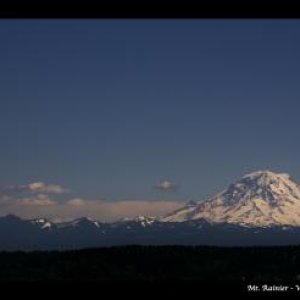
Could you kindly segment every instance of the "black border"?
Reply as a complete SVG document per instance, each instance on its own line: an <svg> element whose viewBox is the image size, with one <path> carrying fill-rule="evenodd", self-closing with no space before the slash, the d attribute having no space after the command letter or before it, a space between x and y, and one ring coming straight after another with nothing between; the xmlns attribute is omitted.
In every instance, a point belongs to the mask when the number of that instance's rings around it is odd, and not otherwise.
<svg viewBox="0 0 300 300"><path fill-rule="evenodd" d="M55 0L51 1L43 0L5 0L0 3L0 18L300 18L300 9L295 1L288 0L284 1L259 0L197 0L185 0L180 1L176 0L111 0L91 0L79 1Z"/></svg>
<svg viewBox="0 0 300 300"><path fill-rule="evenodd" d="M10 295L10 298L29 297L32 299L43 299L46 295L48 299L53 299L65 297L68 299L72 298L79 299L119 299L137 299L141 300L150 299L154 300L163 299L210 299L205 296L214 297L220 296L223 299L229 297L240 296L242 300L248 297L265 296L274 296L279 295L284 297L291 295L299 297L299 292L248 292L247 283L235 282L210 282L192 281L188 282L178 281L155 281L151 282L135 281L127 281L92 282L80 282L58 283L53 282L45 283L22 283L18 282L12 283L1 283L0 286L1 291ZM255 283L260 286L266 283Z"/></svg>
<svg viewBox="0 0 300 300"><path fill-rule="evenodd" d="M218 0L194 1L188 0L184 1L146 0L119 0L93 1L89 0L81 1L70 1L24 0L7 0L0 2L0 18L4 19L11 18L23 19L68 18L76 19L105 18L124 19L128 18L132 19L201 18L231 19L258 18L300 18L300 11L296 1L274 1L242 0L234 1ZM252 294L247 291L247 283L235 283L225 284L206 282L154 282L150 283L132 282L122 282L92 283L76 282L68 284L59 284L55 283L41 284L37 283L31 284L14 283L6 284L0 284L0 288L3 293L7 293L11 296L29 297L33 299L42 299L46 296L55 297L64 297L103 298L108 295L110 299L119 295L123 298L138 299L149 298L153 299L162 298L171 299L175 297L183 299L193 298L204 299L208 296L219 295L223 298L227 296L239 295L243 297L250 296L261 296L261 294ZM287 293L281 295L286 297ZM263 295L272 296L276 294Z"/></svg>

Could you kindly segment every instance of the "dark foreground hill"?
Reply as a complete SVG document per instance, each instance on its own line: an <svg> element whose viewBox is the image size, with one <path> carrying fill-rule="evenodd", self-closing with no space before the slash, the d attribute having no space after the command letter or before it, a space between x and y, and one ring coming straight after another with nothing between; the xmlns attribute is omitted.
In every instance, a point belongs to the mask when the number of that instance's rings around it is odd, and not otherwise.
<svg viewBox="0 0 300 300"><path fill-rule="evenodd" d="M269 282L278 283L286 281L293 282L300 280L300 246L278 247L222 248L197 246L193 247L185 246L125 246L119 247L66 251L11 252L0 252L0 282L66 282L92 282L136 280L147 281L164 281L177 280L182 281L231 282Z"/></svg>

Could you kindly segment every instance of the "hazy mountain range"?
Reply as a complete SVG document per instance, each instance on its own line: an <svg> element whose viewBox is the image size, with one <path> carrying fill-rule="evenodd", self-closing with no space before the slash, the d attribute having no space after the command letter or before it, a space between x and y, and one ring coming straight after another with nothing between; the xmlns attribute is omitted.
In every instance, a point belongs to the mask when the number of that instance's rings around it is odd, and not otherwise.
<svg viewBox="0 0 300 300"><path fill-rule="evenodd" d="M288 174L268 171L258 171L246 175L232 184L225 190L213 197L203 202L190 201L181 208L161 218L140 216L133 219L127 219L112 223L105 223L85 217L67 222L55 223L45 219L24 220L14 215L9 215L0 218L0 250L8 250L59 249L80 248L129 244L156 245L173 244L196 245L245 246L256 245L287 245L300 243L300 189L298 184L292 180Z"/></svg>

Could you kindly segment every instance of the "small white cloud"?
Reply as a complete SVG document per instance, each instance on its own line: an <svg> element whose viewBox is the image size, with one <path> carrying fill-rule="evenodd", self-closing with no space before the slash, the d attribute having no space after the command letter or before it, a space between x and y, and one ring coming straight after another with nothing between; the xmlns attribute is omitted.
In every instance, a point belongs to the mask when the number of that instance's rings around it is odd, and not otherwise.
<svg viewBox="0 0 300 300"><path fill-rule="evenodd" d="M154 186L157 189L163 191L172 191L177 189L179 185L174 182L168 180L164 180L162 181L161 181Z"/></svg>
<svg viewBox="0 0 300 300"><path fill-rule="evenodd" d="M43 193L44 193L63 194L68 192L68 189L65 188L59 185L49 184L51 185L41 182L33 182L24 187L28 189L29 191Z"/></svg>
<svg viewBox="0 0 300 300"><path fill-rule="evenodd" d="M37 196L33 197L17 199L16 202L17 205L32 206L51 206L56 204L56 201L53 200L48 197L47 195L43 194L38 194Z"/></svg>
<svg viewBox="0 0 300 300"><path fill-rule="evenodd" d="M25 185L12 185L1 189L0 192L3 194L15 196L24 193L43 193L60 194L64 194L70 191L60 185L54 184L47 184L43 182L33 182Z"/></svg>

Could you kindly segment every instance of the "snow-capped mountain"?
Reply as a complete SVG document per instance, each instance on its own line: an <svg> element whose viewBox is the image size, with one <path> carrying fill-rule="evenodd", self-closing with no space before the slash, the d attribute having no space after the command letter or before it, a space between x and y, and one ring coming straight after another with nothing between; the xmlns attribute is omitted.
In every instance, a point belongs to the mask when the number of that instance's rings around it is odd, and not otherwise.
<svg viewBox="0 0 300 300"><path fill-rule="evenodd" d="M42 229L50 229L55 225L52 222L44 218L37 218L39 219L35 219L31 220L31 223L35 225L36 225Z"/></svg>
<svg viewBox="0 0 300 300"><path fill-rule="evenodd" d="M181 222L191 220L204 220L214 223L226 222L240 225L260 227L274 225L285 225L300 226L300 190L298 185L291 179L290 175L283 173L276 173L269 171L258 171L246 175L239 180L232 184L225 190L206 201L192 205L188 204L163 218L162 221L167 222Z"/></svg>

